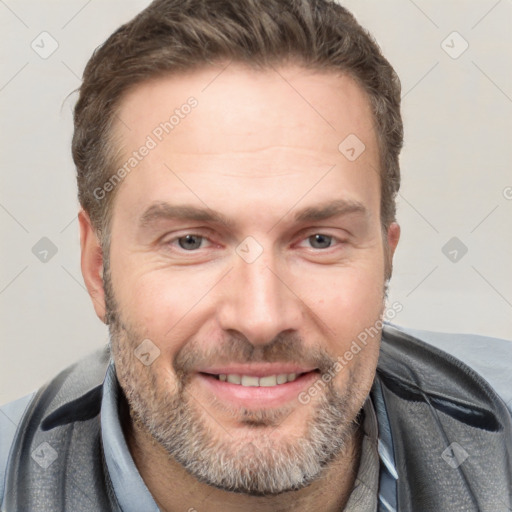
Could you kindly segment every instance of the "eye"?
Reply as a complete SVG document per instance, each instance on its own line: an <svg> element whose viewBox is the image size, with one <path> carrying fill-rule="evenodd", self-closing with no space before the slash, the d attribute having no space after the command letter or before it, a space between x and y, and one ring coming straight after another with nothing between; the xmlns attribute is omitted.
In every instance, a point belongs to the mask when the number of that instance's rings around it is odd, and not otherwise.
<svg viewBox="0 0 512 512"><path fill-rule="evenodd" d="M334 237L324 234L318 233L308 237L307 239L313 248L318 249L325 249L330 247L333 241Z"/></svg>
<svg viewBox="0 0 512 512"><path fill-rule="evenodd" d="M185 250L192 250L200 248L205 238L202 236L194 234L190 234L177 238L176 240L181 248Z"/></svg>

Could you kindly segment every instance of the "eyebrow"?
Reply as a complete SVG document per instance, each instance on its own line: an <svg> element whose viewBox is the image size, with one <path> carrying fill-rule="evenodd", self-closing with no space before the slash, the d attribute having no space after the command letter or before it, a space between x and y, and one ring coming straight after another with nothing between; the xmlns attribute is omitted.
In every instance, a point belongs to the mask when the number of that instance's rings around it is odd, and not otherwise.
<svg viewBox="0 0 512 512"><path fill-rule="evenodd" d="M173 205L165 202L161 202L150 205L141 216L139 222L140 228L145 228L156 221L163 220L191 220L217 223L222 224L229 228L234 228L235 222L222 214L207 207L203 208L190 205ZM319 221L354 213L367 217L368 215L368 209L360 202L355 200L339 199L320 206L310 206L296 212L294 216L295 222L299 223Z"/></svg>
<svg viewBox="0 0 512 512"><path fill-rule="evenodd" d="M143 228L156 221L161 220L192 220L218 223L223 224L230 228L234 227L234 222L223 215L207 207L201 208L190 205L173 205L163 202L151 205L142 215L139 221L139 225Z"/></svg>
<svg viewBox="0 0 512 512"><path fill-rule="evenodd" d="M299 211L295 215L295 222L308 222L324 220L331 218L354 213L358 214L364 217L368 217L368 211L364 204L359 201L355 200L339 199L320 206L307 207Z"/></svg>

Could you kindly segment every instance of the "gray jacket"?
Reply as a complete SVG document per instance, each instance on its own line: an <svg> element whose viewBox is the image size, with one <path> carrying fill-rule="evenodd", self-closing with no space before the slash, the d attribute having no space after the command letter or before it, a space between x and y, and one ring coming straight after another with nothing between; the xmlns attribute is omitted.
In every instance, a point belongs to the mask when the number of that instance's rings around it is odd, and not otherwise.
<svg viewBox="0 0 512 512"><path fill-rule="evenodd" d="M512 342L470 335L445 334L408 330L387 324L384 329L377 373L371 395L377 414L379 429L379 451L386 464L381 464L379 511L474 511L503 512L512 510L512 412L506 407L512 408ZM109 361L108 351L101 350L65 370L35 393L0 408L0 499L3 512L98 511L121 510L105 462L99 415L105 374ZM50 448L64 456L52 461Z"/></svg>

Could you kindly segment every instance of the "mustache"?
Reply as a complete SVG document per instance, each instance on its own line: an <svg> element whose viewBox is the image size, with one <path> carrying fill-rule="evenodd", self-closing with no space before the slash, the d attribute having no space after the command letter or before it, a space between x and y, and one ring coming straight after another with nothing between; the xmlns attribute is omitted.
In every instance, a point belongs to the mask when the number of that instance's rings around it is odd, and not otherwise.
<svg viewBox="0 0 512 512"><path fill-rule="evenodd" d="M177 353L173 363L174 370L178 376L184 377L194 372L197 368L212 365L223 365L231 363L241 364L258 363L291 363L308 367L314 367L319 369L323 374L336 363L336 358L332 357L326 350L320 347L309 347L298 333L290 332L283 332L264 345L253 345L247 338L240 334L233 334L226 338L212 343L207 347L196 339L185 344Z"/></svg>

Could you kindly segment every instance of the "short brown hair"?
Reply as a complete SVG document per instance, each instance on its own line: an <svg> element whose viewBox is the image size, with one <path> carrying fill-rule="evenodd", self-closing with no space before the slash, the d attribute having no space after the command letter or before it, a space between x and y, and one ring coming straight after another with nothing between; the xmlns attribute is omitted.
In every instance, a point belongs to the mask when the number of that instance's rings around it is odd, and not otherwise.
<svg viewBox="0 0 512 512"><path fill-rule="evenodd" d="M173 72L185 71L228 60L263 68L288 61L296 62L309 69L346 72L358 82L367 93L372 107L380 147L381 219L383 228L387 228L396 216L395 197L400 185L399 155L403 139L403 128L400 110L400 83L396 74L369 33L359 25L351 13L334 1L324 0L156 0L132 20L118 29L94 52L85 69L74 114L73 158L77 168L78 194L81 205L88 214L95 229L108 237L111 207L115 196L115 190L99 200L93 192L103 186L116 169L116 148L111 136L120 100L127 90L148 79Z"/></svg>

